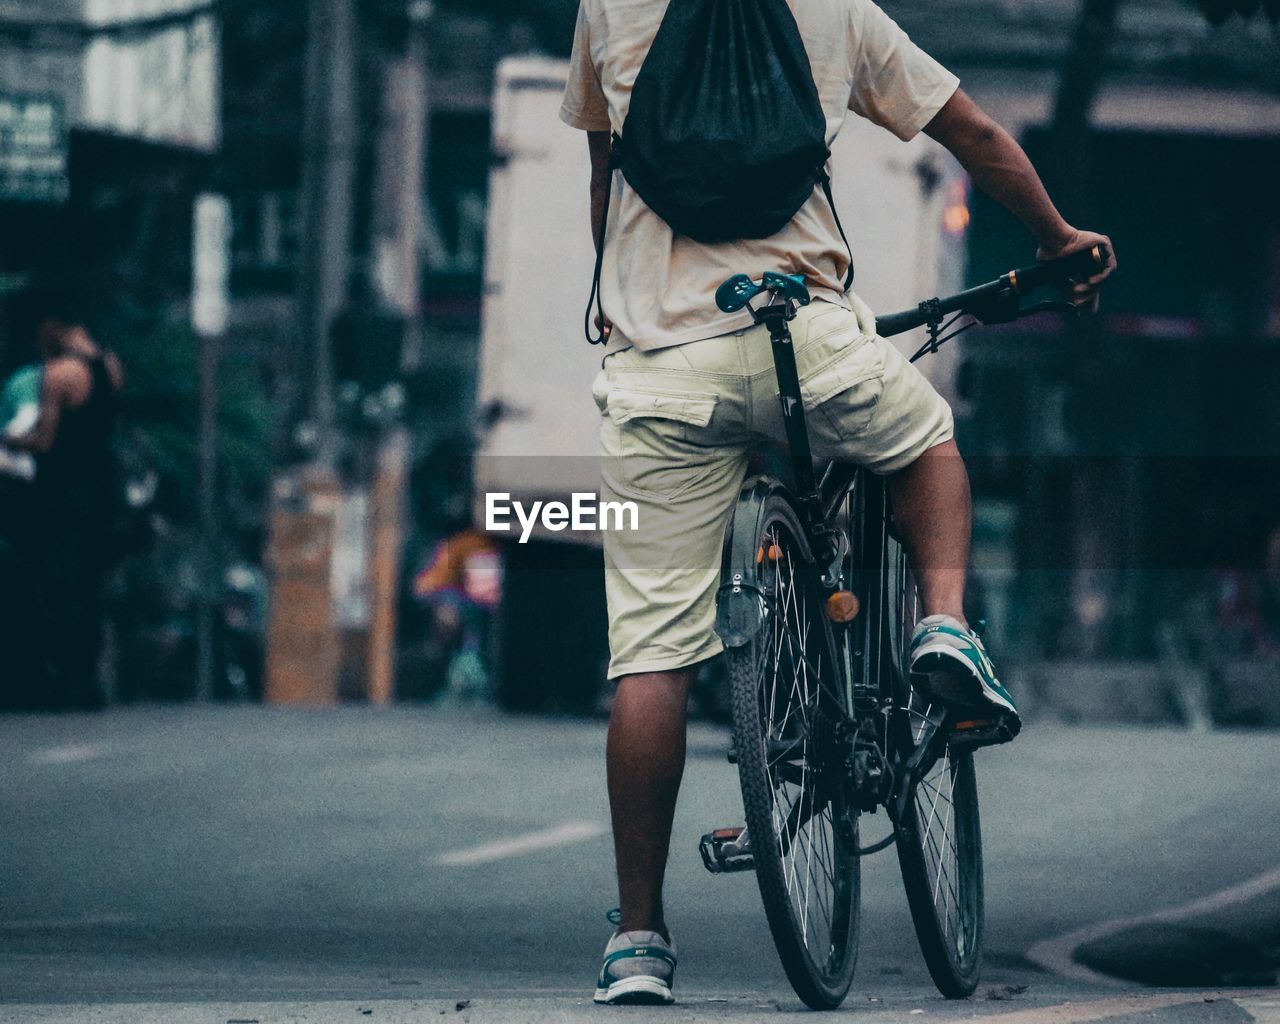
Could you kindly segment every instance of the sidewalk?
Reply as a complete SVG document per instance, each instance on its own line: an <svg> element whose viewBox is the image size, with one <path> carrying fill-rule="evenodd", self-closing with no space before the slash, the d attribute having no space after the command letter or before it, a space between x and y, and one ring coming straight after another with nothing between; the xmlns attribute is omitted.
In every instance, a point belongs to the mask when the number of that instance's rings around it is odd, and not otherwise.
<svg viewBox="0 0 1280 1024"><path fill-rule="evenodd" d="M1275 986L1280 965L1280 886L1249 900L1212 911L1165 920L1137 924L1076 948L1075 959L1090 968L1114 977L1153 986Z"/></svg>

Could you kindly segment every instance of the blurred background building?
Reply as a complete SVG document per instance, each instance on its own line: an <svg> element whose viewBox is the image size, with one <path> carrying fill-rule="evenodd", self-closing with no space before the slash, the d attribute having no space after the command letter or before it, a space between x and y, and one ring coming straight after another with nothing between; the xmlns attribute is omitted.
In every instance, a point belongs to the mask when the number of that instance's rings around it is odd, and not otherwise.
<svg viewBox="0 0 1280 1024"><path fill-rule="evenodd" d="M571 651L542 642L555 619L516 626L489 585L434 571L469 524L490 175L508 156L491 146L494 69L509 56L567 57L576 7L570 0L0 0L0 289L12 293L42 275L74 285L96 337L122 354L129 377L123 434L138 515L116 578L106 683L115 698L387 699L481 690L520 707L590 708L598 688L602 641L597 614ZM886 0L884 7L1030 149L1070 221L1100 226L1114 237L1123 262L1098 325L987 331L968 339L951 372L976 490L975 586L998 648L1019 661L1043 706L1083 717L1120 666L1146 665L1153 682L1129 713L1150 718L1204 712L1168 679L1200 656L1168 641L1191 607L1215 622L1235 573L1257 571L1280 514L1280 422L1273 399L1280 363L1280 47L1273 22L1169 0L952 0L923 6ZM1031 258L1030 241L999 209L964 192L947 206L964 241L965 277L977 281ZM1223 721L1280 715L1274 682L1242 684L1218 700ZM484 628L485 669L458 658L475 606L497 606L502 628ZM502 674L538 650L576 659L555 690L544 671ZM503 553L463 544L485 580ZM21 359L13 325L0 335L4 371ZM215 331L191 319L192 302L213 302ZM597 555L561 547L551 553L588 570ZM203 227L195 212L201 196L225 196ZM527 576L508 572L507 592L528 603Z"/></svg>

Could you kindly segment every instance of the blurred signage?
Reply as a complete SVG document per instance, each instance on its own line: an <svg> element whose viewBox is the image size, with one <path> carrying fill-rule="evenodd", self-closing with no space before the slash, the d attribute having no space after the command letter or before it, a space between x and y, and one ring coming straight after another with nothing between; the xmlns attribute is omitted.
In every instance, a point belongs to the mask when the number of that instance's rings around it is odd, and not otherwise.
<svg viewBox="0 0 1280 1024"><path fill-rule="evenodd" d="M192 324L197 333L207 337L220 335L225 332L228 318L228 283L231 230L230 204L225 196L205 192L197 196L194 204L193 251Z"/></svg>
<svg viewBox="0 0 1280 1024"><path fill-rule="evenodd" d="M166 14L190 14L167 27L139 35L97 35L85 49L81 117L87 127L160 143L211 151L218 147L220 135L219 98L219 37L216 17L201 0L91 0L85 11L91 26L106 26L133 18Z"/></svg>
<svg viewBox="0 0 1280 1024"><path fill-rule="evenodd" d="M0 95L0 201L60 203L67 198L69 191L67 168L68 143L61 100L47 97L17 97Z"/></svg>

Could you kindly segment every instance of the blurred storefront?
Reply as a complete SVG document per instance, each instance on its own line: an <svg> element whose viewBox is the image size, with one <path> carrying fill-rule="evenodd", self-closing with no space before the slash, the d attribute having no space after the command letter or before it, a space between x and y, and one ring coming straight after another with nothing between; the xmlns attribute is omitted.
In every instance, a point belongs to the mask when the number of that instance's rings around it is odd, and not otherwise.
<svg viewBox="0 0 1280 1024"><path fill-rule="evenodd" d="M103 624L107 650L99 683L105 699L186 697L192 693L193 609L199 589L200 544L197 539L197 342L192 326L194 250L201 245L194 226L198 195L214 187L221 136L220 35L216 7L196 0L54 0L38 3L0 2L0 293L17 293L30 284L62 292L97 343L119 353L126 381L113 451L118 464L113 499L110 580ZM0 301L0 362L6 367L35 358L29 325L7 315L18 305Z"/></svg>
<svg viewBox="0 0 1280 1024"><path fill-rule="evenodd" d="M0 156L0 270L10 282L33 275L63 276L78 283L86 305L102 305L115 295L143 292L155 302L180 302L190 291L191 201L207 177L220 140L217 21L204 5L188 0L141 4L130 0L0 4Z"/></svg>
<svg viewBox="0 0 1280 1024"><path fill-rule="evenodd" d="M1183 632L1188 610L1223 570L1260 570L1267 536L1280 523L1279 424L1271 394L1280 369L1280 203L1272 169L1280 165L1280 100L1246 126L1210 118L1217 104L1180 130L1117 128L1094 132L1089 194L1095 221L1111 232L1122 262L1099 323L1078 331L1047 322L1043 331L986 331L965 346L963 439L973 454L980 523L1000 507L1016 509L1016 518L988 537L987 558L1022 568L1018 577L990 577L986 588L1000 607L1019 610L997 624L1007 643L1030 657L1154 658L1167 627ZM971 277L981 278L1025 252L1017 227L989 203L977 200L971 236ZM1026 141L1033 157L1044 149L1045 137L1029 131Z"/></svg>
<svg viewBox="0 0 1280 1024"><path fill-rule="evenodd" d="M975 613L987 617L994 644L1024 666L1031 698L1068 716L1115 714L1117 664L1146 663L1150 676L1131 675L1129 717L1235 722L1280 719L1267 691L1240 682L1261 675L1229 666L1229 658L1273 658L1266 650L1226 652L1222 587L1234 577L1262 581L1267 538L1280 522L1276 459L1280 452L1280 420L1268 395L1280 369L1280 196L1273 185L1280 160L1280 71L1273 28L1261 16L1212 26L1193 5L1148 1L1120 4L1098 59L1104 64L1084 127L1066 154L1054 121L1064 102L1056 67L1073 35L1074 3L986 15L1001 23L999 56L962 28L950 41L966 88L1023 142L1070 221L1110 232L1122 265L1103 297L1103 316L1091 324L1034 323L980 332L963 343L959 436L972 458L975 496ZM969 233L967 279L977 282L1025 261L1030 248L1022 227L983 196L973 195Z"/></svg>
<svg viewBox="0 0 1280 1024"><path fill-rule="evenodd" d="M226 193L232 212L230 318L221 353L237 405L223 422L253 425L232 438L231 483L248 497L227 514L254 563L267 545L263 487L269 467L304 462L317 442L309 417L317 352L332 372L324 381L343 446L339 469L358 475L374 462L372 442L402 424L409 440L408 511L401 582L403 648L423 644L408 582L449 534L465 526L467 462L473 446L488 179L490 175L493 68L509 54L568 55L575 0L350 0L351 129L336 140L350 163L349 229L331 318L318 340L307 307L308 31L318 0L227 0L0 0L0 292L39 272L63 272L125 331L139 330L139 311L181 309L191 296L192 202L202 189ZM1124 265L1106 296L1102 333L998 331L960 342L961 436L975 456L978 586L997 644L1026 658L1060 656L1067 645L1092 657L1155 657L1161 618L1217 568L1255 561L1280 500L1272 458L1280 444L1267 400L1280 324L1280 243L1273 169L1280 164L1280 70L1273 29L1259 18L1212 26L1185 0L1130 0L1118 7L1099 66L1106 68L1088 114L1088 182L1055 183L1047 129L1061 100L1062 70L1074 51L1082 0L1015 5L953 0L922 6L887 0L882 4L914 38L959 74L965 87L1039 158L1069 217L1113 232ZM413 209L412 260L387 260L387 70L404 55L411 24L421 36L422 165ZM1031 241L977 195L947 206L967 235L968 277L975 281L1030 259ZM171 362L155 369L157 419L194 407L194 387L179 394L159 388ZM414 678L404 692L430 694L433 682ZM342 615L361 621L360 600L349 599ZM391 281L401 266L413 267L412 282Z"/></svg>

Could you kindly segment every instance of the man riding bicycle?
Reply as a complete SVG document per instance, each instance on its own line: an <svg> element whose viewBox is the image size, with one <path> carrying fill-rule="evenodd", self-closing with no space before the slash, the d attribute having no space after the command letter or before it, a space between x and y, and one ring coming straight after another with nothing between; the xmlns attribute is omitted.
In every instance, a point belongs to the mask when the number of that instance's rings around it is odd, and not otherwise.
<svg viewBox="0 0 1280 1024"><path fill-rule="evenodd" d="M588 133L591 168L591 218L596 247L604 245L600 289L608 349L593 392L600 410L605 497L637 503L643 532L604 534L612 680L617 682L608 737L607 765L620 901L619 928L607 945L596 993L597 1002L670 1001L675 952L663 911L662 886L685 751L686 703L696 667L723 649L713 627L721 541L755 441L782 436L768 333L745 313L721 314L710 300L719 283L747 267L802 275L814 301L800 310L790 328L816 456L854 462L887 477L898 529L910 556L924 613L911 643L911 667L937 702L1017 718L1016 706L963 613L971 514L968 478L953 437L952 412L928 381L876 332L873 313L845 285L850 260L832 207L818 187L783 229L767 238L706 244L676 233L626 184L613 190L607 216L609 239L602 238L611 165L611 137L626 121L633 86L669 5L663 0L581 0L561 118ZM1062 258L1110 240L1064 222L1021 147L959 88L958 79L915 45L872 0L808 0L792 6L825 117L828 147L851 110L908 141L922 130L952 153L977 185L1017 216L1038 241L1038 260ZM1116 266L1113 254L1105 269L1071 287L1076 305L1094 308L1097 288Z"/></svg>

